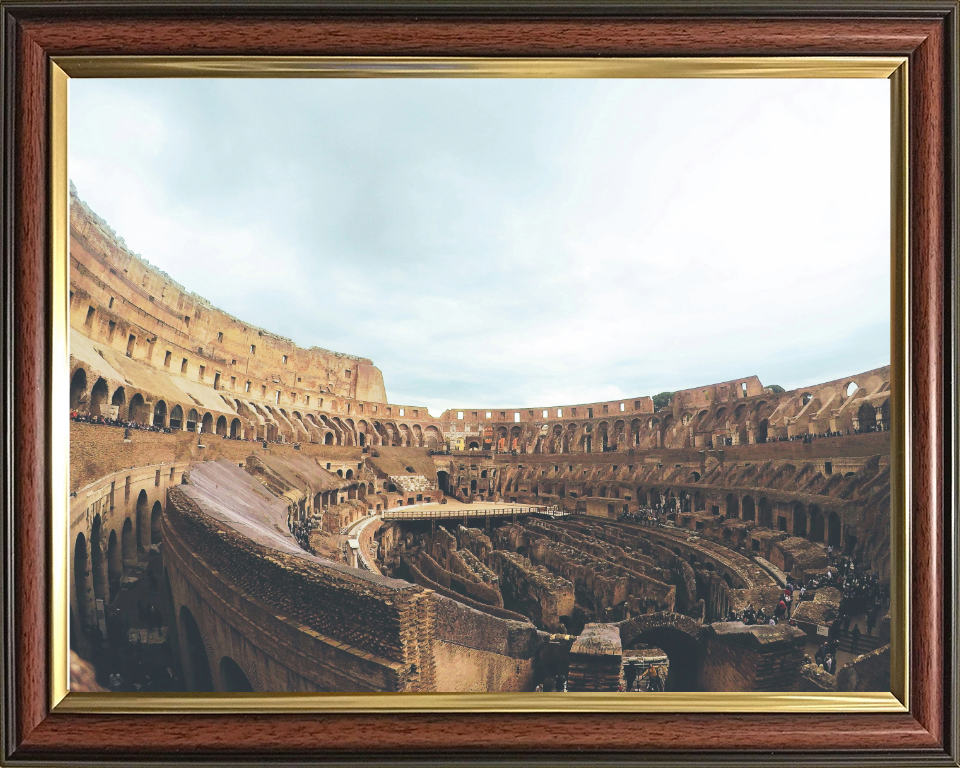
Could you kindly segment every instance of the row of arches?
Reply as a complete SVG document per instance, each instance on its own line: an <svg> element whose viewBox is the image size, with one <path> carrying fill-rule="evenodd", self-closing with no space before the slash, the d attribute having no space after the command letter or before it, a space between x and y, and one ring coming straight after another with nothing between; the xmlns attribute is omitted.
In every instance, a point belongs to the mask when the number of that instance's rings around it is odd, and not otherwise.
<svg viewBox="0 0 960 768"><path fill-rule="evenodd" d="M80 628L85 632L96 626L96 599L108 604L120 593L121 579L138 566L140 558L147 547L160 542L162 506L159 500L150 505L146 492L141 489L132 515L125 516L118 532L116 528L106 529L100 514L94 516L88 539L84 532L79 532L75 539L73 551L73 570L74 592L72 596Z"/></svg>
<svg viewBox="0 0 960 768"><path fill-rule="evenodd" d="M108 382L102 376L88 389L88 372L83 366L78 366L71 376L70 395L70 410L88 412L94 416L100 416L100 405L117 406L117 418L146 426L215 434L236 439L298 442L302 441L329 445L422 447L438 450L442 444L442 434L438 426L361 420L294 410L220 395L224 402L236 415L204 411L159 399L150 404L142 392L134 392L127 403L127 392L123 386L116 387L111 395Z"/></svg>
<svg viewBox="0 0 960 768"><path fill-rule="evenodd" d="M182 605L179 612L179 619L185 642L184 657L186 678L193 692L216 692L206 644L198 624L193 614L186 605ZM224 654L220 659L218 667L221 691L234 693L255 692L254 687L247 675L236 661Z"/></svg>
<svg viewBox="0 0 960 768"><path fill-rule="evenodd" d="M699 436L702 432L709 439L712 429L722 429L733 435L733 440L745 444L749 442L751 435L745 423L738 425L731 420L709 426L717 419L726 417L726 408L720 408L712 416L705 410L696 414L689 412L682 414L679 421L670 413L634 419L629 424L624 420L579 423L565 422L536 428L532 425L497 427L495 443L498 451L515 450L525 452L553 454L612 452L634 448L647 449L664 447L675 448L693 447L705 441ZM769 433L769 420L765 415L753 424L754 442L763 443L767 441ZM758 404L762 415L771 409L765 400ZM756 416L756 408L747 415Z"/></svg>

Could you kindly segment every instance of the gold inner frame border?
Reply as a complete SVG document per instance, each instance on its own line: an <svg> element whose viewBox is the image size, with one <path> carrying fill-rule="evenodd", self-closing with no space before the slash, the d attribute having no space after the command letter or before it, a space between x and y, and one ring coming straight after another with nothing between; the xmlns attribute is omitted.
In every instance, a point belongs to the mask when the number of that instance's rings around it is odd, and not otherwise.
<svg viewBox="0 0 960 768"><path fill-rule="evenodd" d="M519 712L822 713L889 713L909 711L909 622L910 544L909 507L910 470L906 463L910 437L909 391L909 201L908 60L904 57L815 57L561 58L138 56L53 56L49 77L50 123L49 214L52 330L50 367L51 515L49 607L50 705L58 713L136 714L227 713L432 713ZM68 512L69 432L67 421L56 418L69 410L68 288L69 284L68 97L70 78L175 78L402 77L461 78L736 78L889 79L891 84L891 422L891 691L886 693L806 693L678 692L636 697L610 693L510 693L118 694L69 692Z"/></svg>

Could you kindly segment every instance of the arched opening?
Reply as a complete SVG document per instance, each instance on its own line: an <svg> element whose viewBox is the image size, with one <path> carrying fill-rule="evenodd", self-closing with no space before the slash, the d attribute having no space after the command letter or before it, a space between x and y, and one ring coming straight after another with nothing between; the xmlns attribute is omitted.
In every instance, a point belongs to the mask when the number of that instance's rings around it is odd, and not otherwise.
<svg viewBox="0 0 960 768"><path fill-rule="evenodd" d="M70 406L71 410L78 410L86 401L85 395L87 386L87 377L84 368L78 368L73 375L71 379L70 390Z"/></svg>
<svg viewBox="0 0 960 768"><path fill-rule="evenodd" d="M162 507L159 501L154 503L151 514L150 527L150 538L151 544L159 544L161 541L161 523Z"/></svg>
<svg viewBox="0 0 960 768"><path fill-rule="evenodd" d="M437 473L437 480L439 489L446 495L451 493L449 482L449 473L440 469Z"/></svg>
<svg viewBox="0 0 960 768"><path fill-rule="evenodd" d="M226 416L220 415L217 420L215 430L216 434L223 436L227 436L227 421Z"/></svg>
<svg viewBox="0 0 960 768"><path fill-rule="evenodd" d="M324 445L334 445L334 436L332 432L327 432L324 439Z"/></svg>
<svg viewBox="0 0 960 768"><path fill-rule="evenodd" d="M252 692L255 690L246 675L237 663L229 657L225 656L221 659L220 666L220 679L225 692Z"/></svg>
<svg viewBox="0 0 960 768"><path fill-rule="evenodd" d="M793 535L802 538L806 538L807 532L807 516L802 504L799 502L794 502L793 507Z"/></svg>
<svg viewBox="0 0 960 768"><path fill-rule="evenodd" d="M354 473L352 469L347 469L345 475L345 479L353 479L354 475Z"/></svg>
<svg viewBox="0 0 960 768"><path fill-rule="evenodd" d="M160 399L155 405L153 411L153 416L152 423L154 427L166 427L167 411L166 402Z"/></svg>
<svg viewBox="0 0 960 768"><path fill-rule="evenodd" d="M146 492L142 489L138 496L136 506L136 549L141 552L145 549L145 546L149 544L148 532L148 501ZM124 559L126 562L126 552L124 552Z"/></svg>
<svg viewBox="0 0 960 768"><path fill-rule="evenodd" d="M230 428L230 437L233 439L239 439L241 436L242 425L240 420L238 418L234 418L231 423Z"/></svg>
<svg viewBox="0 0 960 768"><path fill-rule="evenodd" d="M137 546L133 523L129 517L124 520L121 535L121 551L124 574L128 573L138 566Z"/></svg>
<svg viewBox="0 0 960 768"><path fill-rule="evenodd" d="M805 406L812 400L812 394L808 392L802 394L801 401L802 405Z"/></svg>
<svg viewBox="0 0 960 768"><path fill-rule="evenodd" d="M174 430L181 430L183 427L183 411L181 405L175 405L171 411L169 423L170 428Z"/></svg>
<svg viewBox="0 0 960 768"><path fill-rule="evenodd" d="M841 522L840 517L835 511L831 511L828 518L828 544L838 550L841 543Z"/></svg>
<svg viewBox="0 0 960 768"><path fill-rule="evenodd" d="M475 493L477 490L477 481L473 478L470 482L470 487L471 493Z"/></svg>
<svg viewBox="0 0 960 768"><path fill-rule="evenodd" d="M211 433L213 426L213 416L208 412L204 414L201 424L201 433Z"/></svg>
<svg viewBox="0 0 960 768"><path fill-rule="evenodd" d="M824 541L824 519L822 513L817 505L810 505L809 510L810 519L809 532L810 541L819 543Z"/></svg>
<svg viewBox="0 0 960 768"><path fill-rule="evenodd" d="M768 436L768 431L769 423L768 419L763 419L758 423L757 432L757 443L766 443Z"/></svg>
<svg viewBox="0 0 960 768"><path fill-rule="evenodd" d="M772 521L772 509L769 500L765 497L761 497L759 501L759 517L758 521L761 526L771 528L773 524Z"/></svg>
<svg viewBox="0 0 960 768"><path fill-rule="evenodd" d="M191 684L191 689L196 692L214 692L214 687L206 649L201 632L191 611L185 605L180 608L180 621L184 632L186 645L186 671L189 676L188 680Z"/></svg>
<svg viewBox="0 0 960 768"><path fill-rule="evenodd" d="M697 490L694 495L694 511L705 511L705 500L703 495L701 491Z"/></svg>
<svg viewBox="0 0 960 768"><path fill-rule="evenodd" d="M742 502L742 519L745 521L755 521L756 517L755 504L751 496L744 496Z"/></svg>
<svg viewBox="0 0 960 768"><path fill-rule="evenodd" d="M700 649L696 639L682 630L667 626L652 629L642 632L627 644L632 648L652 646L662 649L668 658L669 664L665 690L669 692L686 691L693 691L697 689L697 679L700 662ZM628 655L629 651L625 650L623 655Z"/></svg>
<svg viewBox="0 0 960 768"><path fill-rule="evenodd" d="M100 407L106 404L109 396L109 389L105 379L99 378L91 390L90 403L90 412L94 415L100 415Z"/></svg>
<svg viewBox="0 0 960 768"><path fill-rule="evenodd" d="M143 397L140 393L136 393L131 400L129 410L128 419L138 424L147 425L149 414L149 409L145 402Z"/></svg>
<svg viewBox="0 0 960 768"><path fill-rule="evenodd" d="M729 519L732 518L737 518L739 515L739 508L738 501L735 495L731 493L726 496L726 513L725 517Z"/></svg>
<svg viewBox="0 0 960 768"><path fill-rule="evenodd" d="M859 385L855 382L850 382L846 388L845 393L848 398L853 396L859 389Z"/></svg>
<svg viewBox="0 0 960 768"><path fill-rule="evenodd" d="M868 403L863 403L858 410L857 415L860 432L871 432L876 430L876 411L875 407Z"/></svg>
<svg viewBox="0 0 960 768"><path fill-rule="evenodd" d="M118 387L114 392L111 401L111 405L120 408L124 405L125 401L125 391L123 387Z"/></svg>
<svg viewBox="0 0 960 768"><path fill-rule="evenodd" d="M197 409L191 409L188 414L187 419L186 427L187 431L192 432L196 432L197 423L199 419L199 415Z"/></svg>

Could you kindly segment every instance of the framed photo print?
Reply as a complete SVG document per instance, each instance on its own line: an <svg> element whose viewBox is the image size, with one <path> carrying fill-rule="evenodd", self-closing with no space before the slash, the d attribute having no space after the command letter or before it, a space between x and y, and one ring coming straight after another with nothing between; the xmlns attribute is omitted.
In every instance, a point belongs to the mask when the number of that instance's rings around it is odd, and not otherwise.
<svg viewBox="0 0 960 768"><path fill-rule="evenodd" d="M75 4L3 2L4 502L4 764L547 763L958 764L956 589L957 3L787 4L106 3L84 0Z"/></svg>

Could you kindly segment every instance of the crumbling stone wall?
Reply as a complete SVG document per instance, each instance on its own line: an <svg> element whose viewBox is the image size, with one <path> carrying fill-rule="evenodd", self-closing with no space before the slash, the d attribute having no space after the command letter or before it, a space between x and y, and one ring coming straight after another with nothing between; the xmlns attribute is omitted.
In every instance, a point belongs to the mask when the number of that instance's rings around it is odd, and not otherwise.
<svg viewBox="0 0 960 768"><path fill-rule="evenodd" d="M493 571L498 574L505 606L511 609L515 607L534 621L536 625L557 633L565 630L559 618L572 615L575 602L573 584L565 579L554 576L545 568L533 564L526 558L512 552L497 550L490 554L490 564Z"/></svg>
<svg viewBox="0 0 960 768"><path fill-rule="evenodd" d="M721 691L790 691L799 689L800 670L804 662L805 633L787 624L746 626L739 622L717 622L705 628L703 636L704 642L701 657L700 686L702 690Z"/></svg>
<svg viewBox="0 0 960 768"><path fill-rule="evenodd" d="M891 691L891 667L890 646L886 645L871 652L857 657L853 662L842 667L837 671L836 682L838 691L853 692Z"/></svg>
<svg viewBox="0 0 960 768"><path fill-rule="evenodd" d="M435 607L430 593L415 585L374 577L362 577L354 570L332 564L325 566L260 546L244 536L204 515L192 501L177 489L171 489L164 517L169 537L211 571L243 593L270 607L276 614L315 632L317 641L323 636L384 659L407 665L408 670L397 683L405 690L433 690L435 673L432 651Z"/></svg>

